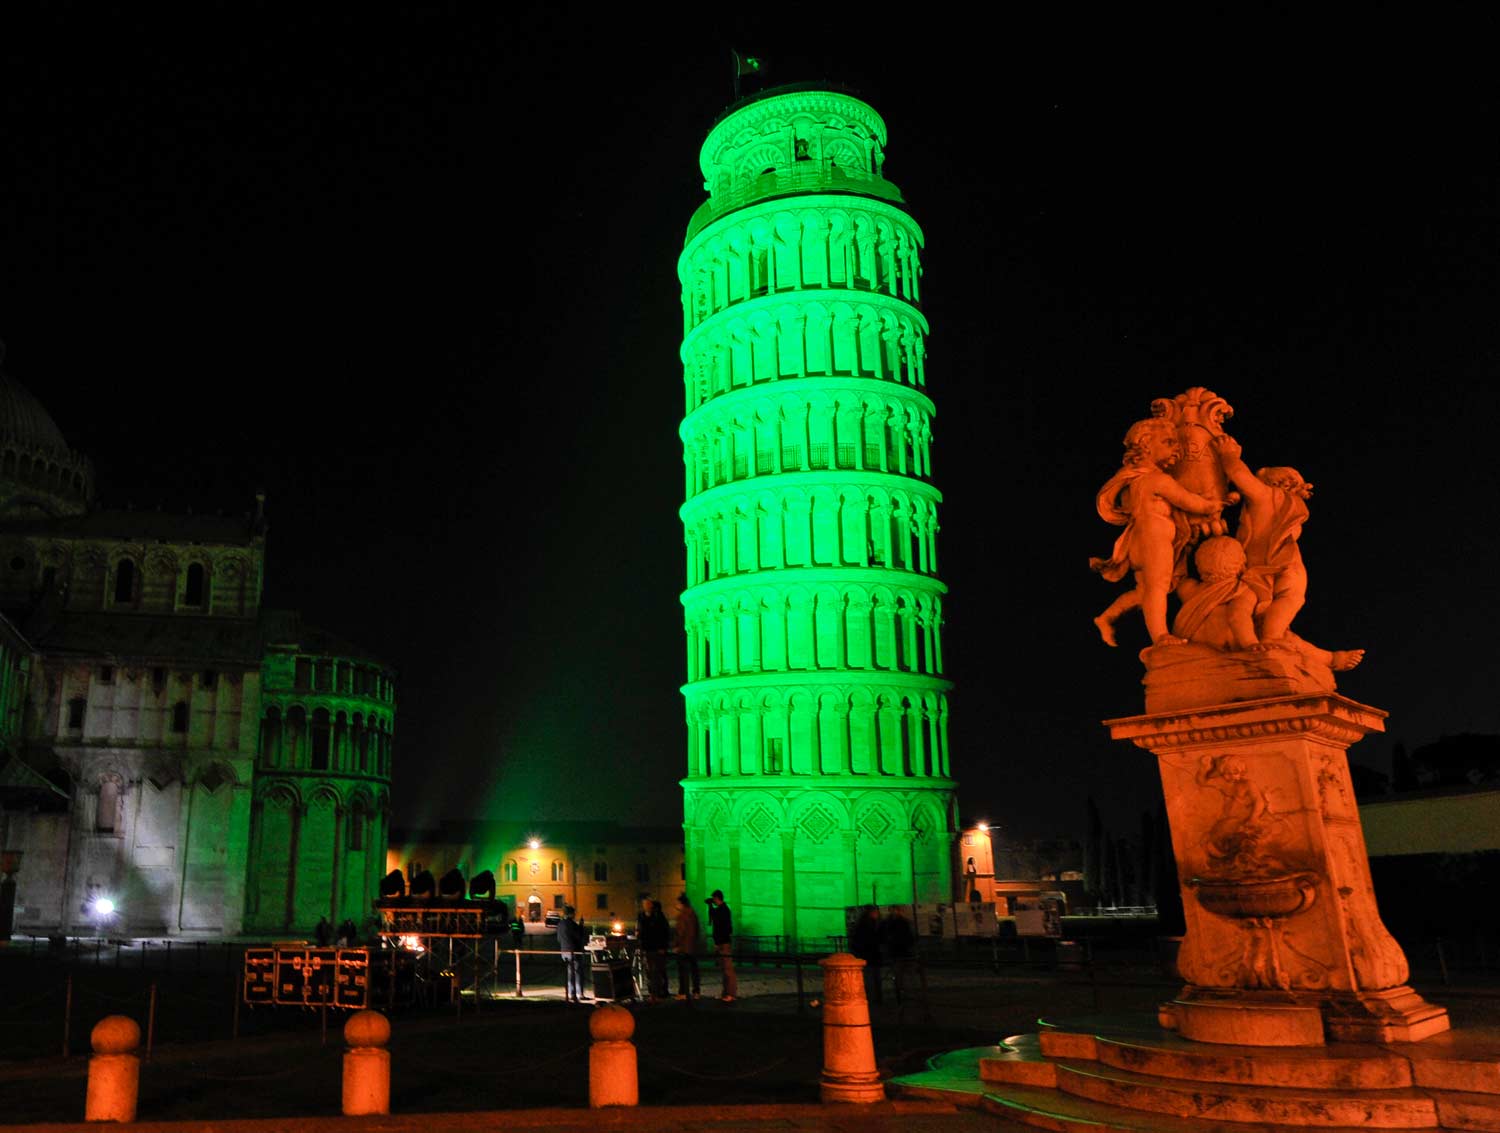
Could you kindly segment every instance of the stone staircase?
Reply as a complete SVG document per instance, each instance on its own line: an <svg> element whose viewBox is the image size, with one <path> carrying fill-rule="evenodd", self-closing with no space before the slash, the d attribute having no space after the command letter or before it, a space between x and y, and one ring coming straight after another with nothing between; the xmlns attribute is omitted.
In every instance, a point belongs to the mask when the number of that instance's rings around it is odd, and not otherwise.
<svg viewBox="0 0 1500 1133"><path fill-rule="evenodd" d="M1018 1122L1067 1133L1245 1133L1252 1129L1315 1129L1329 1133L1358 1129L1500 1131L1500 1027L1450 1031L1414 1044L1339 1043L1304 1047L1243 1047L1196 1042L1160 1028L1154 1021L1098 1018L1057 1025L992 1046L950 1052L930 1060L929 1069L891 1082L900 1095L939 1099L980 1107Z"/></svg>

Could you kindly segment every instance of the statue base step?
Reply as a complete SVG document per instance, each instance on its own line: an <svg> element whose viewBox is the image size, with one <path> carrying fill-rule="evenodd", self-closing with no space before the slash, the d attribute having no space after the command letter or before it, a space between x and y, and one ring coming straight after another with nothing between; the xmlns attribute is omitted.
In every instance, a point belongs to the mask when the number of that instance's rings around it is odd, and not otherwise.
<svg viewBox="0 0 1500 1133"><path fill-rule="evenodd" d="M1288 992L1188 987L1174 1000L1159 1008L1158 1023L1194 1041L1249 1046L1316 1046L1328 1041L1387 1043L1416 1043L1450 1029L1447 1009L1427 1002L1408 986L1367 992Z"/></svg>
<svg viewBox="0 0 1500 1133"><path fill-rule="evenodd" d="M995 1046L950 1052L930 1060L928 1071L892 1080L896 1092L985 1108L1010 1119L1052 1130L1134 1133L1210 1133L1231 1122L1260 1129L1294 1128L1333 1131L1363 1128L1500 1131L1500 1027L1446 1032L1420 1042L1397 1044L1337 1041L1294 1047L1243 1046L1195 1041L1155 1026L1150 1019L1096 1019L1049 1025L1041 1033L1012 1038Z"/></svg>

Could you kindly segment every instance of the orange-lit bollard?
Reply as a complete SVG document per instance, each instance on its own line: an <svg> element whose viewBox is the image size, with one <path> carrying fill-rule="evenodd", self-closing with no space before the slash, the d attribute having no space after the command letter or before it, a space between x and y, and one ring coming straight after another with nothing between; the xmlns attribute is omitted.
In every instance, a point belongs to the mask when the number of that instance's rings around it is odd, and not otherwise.
<svg viewBox="0 0 1500 1133"><path fill-rule="evenodd" d="M621 1006L610 1004L597 1007L590 1016L589 1027L592 1042L589 1054L589 1102L591 1109L612 1106L635 1106L639 1103L637 1053L631 1038L636 1027L631 1013Z"/></svg>
<svg viewBox="0 0 1500 1133"><path fill-rule="evenodd" d="M94 1052L89 1061L86 1093L85 1120L91 1122L134 1122L136 1114L139 1088L140 1058L133 1053L140 1045L141 1029L134 1020L126 1016L112 1015L103 1019L92 1029L91 1044Z"/></svg>
<svg viewBox="0 0 1500 1133"><path fill-rule="evenodd" d="M391 1029L387 1018L376 1011L364 1010L354 1014L345 1025L344 1036L348 1049L344 1054L342 1084L342 1112L347 1116L390 1113L390 1053L385 1048L390 1039Z"/></svg>
<svg viewBox="0 0 1500 1133"><path fill-rule="evenodd" d="M885 1094L876 1069L871 1027L863 980L865 961L848 954L835 954L818 961L823 970L824 1064L821 1080L821 1097L824 1102L853 1103L871 1103L884 1100Z"/></svg>

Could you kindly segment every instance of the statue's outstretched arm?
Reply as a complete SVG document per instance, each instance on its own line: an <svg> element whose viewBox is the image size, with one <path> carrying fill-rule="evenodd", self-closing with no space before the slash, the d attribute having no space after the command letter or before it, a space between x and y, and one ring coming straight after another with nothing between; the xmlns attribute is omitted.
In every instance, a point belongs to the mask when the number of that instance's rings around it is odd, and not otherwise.
<svg viewBox="0 0 1500 1133"><path fill-rule="evenodd" d="M1213 443L1226 476L1250 501L1255 502L1270 499L1271 488L1256 477L1242 459L1242 448L1230 435L1224 434L1215 438Z"/></svg>
<svg viewBox="0 0 1500 1133"><path fill-rule="evenodd" d="M1216 515L1223 507L1222 502L1210 499L1184 488L1170 477L1163 474L1160 481L1151 485L1160 496L1183 511L1199 515Z"/></svg>

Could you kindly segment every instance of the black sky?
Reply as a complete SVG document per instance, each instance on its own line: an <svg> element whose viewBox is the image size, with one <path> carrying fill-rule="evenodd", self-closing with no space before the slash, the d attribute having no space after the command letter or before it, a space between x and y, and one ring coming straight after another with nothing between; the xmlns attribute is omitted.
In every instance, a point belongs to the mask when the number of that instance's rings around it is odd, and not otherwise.
<svg viewBox="0 0 1500 1133"><path fill-rule="evenodd" d="M1023 833L1077 832L1089 792L1128 830L1155 787L1148 757L1108 742L1097 720L1139 711L1139 621L1108 651L1089 622L1115 592L1086 568L1115 536L1094 514L1093 493L1118 465L1122 432L1157 398L1205 384L1237 407L1231 426L1252 465L1293 463L1318 486L1303 543L1312 585L1298 631L1321 645L1370 649L1342 691L1392 712L1390 733L1354 749L1359 760L1385 767L1391 743L1500 728L1496 657L1497 179L1495 101L1455 56L1428 53L1393 22L1382 51L1348 51L1347 29L1312 29L1265 8L1221 28L1074 26L1080 15L911 30L882 21L742 19L694 32L674 23L607 26L583 8L543 17L434 6L196 8L145 16L53 5L0 17L8 175L0 205L0 328L10 372L43 400L72 443L95 459L104 505L246 511L263 488L271 521L266 598L387 657L399 670L397 822L466 814L680 821L683 674L678 253L687 220L703 196L697 148L730 95L729 46L763 55L773 82L829 78L860 90L889 124L888 169L927 235L924 282L947 602L953 762L964 811ZM1449 43L1484 42L1494 29L1433 24Z"/></svg>

